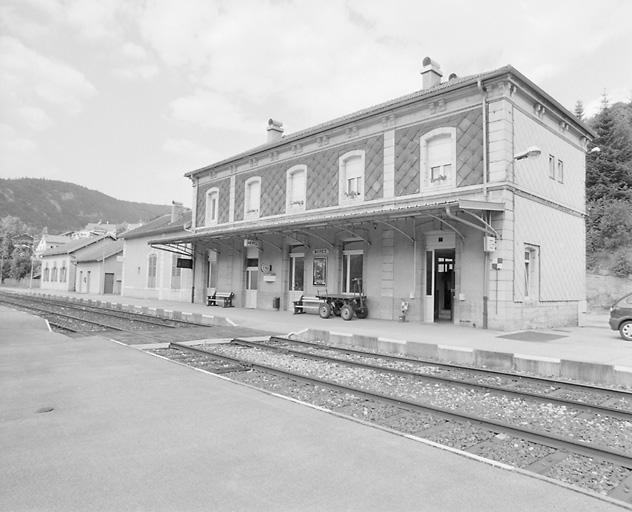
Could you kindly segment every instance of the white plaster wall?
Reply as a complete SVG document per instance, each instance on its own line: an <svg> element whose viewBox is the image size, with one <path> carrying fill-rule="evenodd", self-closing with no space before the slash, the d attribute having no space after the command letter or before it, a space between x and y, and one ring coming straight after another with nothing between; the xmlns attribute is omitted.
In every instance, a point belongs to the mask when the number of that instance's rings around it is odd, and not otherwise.
<svg viewBox="0 0 632 512"><path fill-rule="evenodd" d="M160 300L170 300L187 302L191 300L192 269L181 269L181 284L179 289L171 289L172 253L151 248L147 243L148 238L137 238L135 239L125 239L124 246L123 279L121 294L125 296L148 298L154 298ZM156 288L148 288L148 256L153 253L157 255Z"/></svg>
<svg viewBox="0 0 632 512"><path fill-rule="evenodd" d="M520 259L524 252L524 243L540 246L540 301L585 301L585 225L582 217L569 214L552 207L528 199L516 196L514 201L515 229L515 253L516 257L514 270L515 290L515 301L524 300L524 267Z"/></svg>
<svg viewBox="0 0 632 512"><path fill-rule="evenodd" d="M537 146L543 152L537 157L531 157L515 161L514 165L515 183L524 190L557 203L583 212L585 208L585 152L571 143L560 134L551 129L516 108L514 111L515 151L519 153L532 146ZM553 155L556 159L561 159L564 163L564 183L549 178L549 155Z"/></svg>

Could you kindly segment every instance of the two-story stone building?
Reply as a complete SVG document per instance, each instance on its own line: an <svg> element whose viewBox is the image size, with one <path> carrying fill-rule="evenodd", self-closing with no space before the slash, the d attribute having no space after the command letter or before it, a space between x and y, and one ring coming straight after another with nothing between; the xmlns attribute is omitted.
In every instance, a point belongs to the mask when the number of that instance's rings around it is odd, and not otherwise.
<svg viewBox="0 0 632 512"><path fill-rule="evenodd" d="M271 309L276 296L287 309L300 295L353 294L359 286L367 296L369 318L398 319L403 301L408 304L407 319L418 322L450 321L455 324L504 329L576 324L585 302L585 260L584 195L585 151L593 133L555 100L511 66L468 77L451 76L444 82L438 65L427 57L422 64L423 90L283 137L281 123L269 120L267 144L186 174L193 184L193 232L160 240L162 247L189 248L194 260L195 302L205 301L207 287L234 292L236 306Z"/></svg>

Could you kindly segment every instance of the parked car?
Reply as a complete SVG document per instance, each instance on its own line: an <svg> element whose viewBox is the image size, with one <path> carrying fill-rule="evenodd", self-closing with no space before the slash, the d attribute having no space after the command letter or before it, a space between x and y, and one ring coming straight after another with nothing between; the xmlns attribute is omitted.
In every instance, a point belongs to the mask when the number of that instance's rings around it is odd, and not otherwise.
<svg viewBox="0 0 632 512"><path fill-rule="evenodd" d="M632 341L632 292L616 301L610 308L610 318L609 323L612 330L619 330L621 337L627 341Z"/></svg>

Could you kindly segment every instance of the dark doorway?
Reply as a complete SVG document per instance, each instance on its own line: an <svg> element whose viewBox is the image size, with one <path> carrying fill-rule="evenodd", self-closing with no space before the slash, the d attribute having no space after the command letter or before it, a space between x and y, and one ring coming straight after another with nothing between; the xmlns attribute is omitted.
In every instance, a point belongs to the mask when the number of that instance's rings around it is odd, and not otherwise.
<svg viewBox="0 0 632 512"><path fill-rule="evenodd" d="M111 294L113 293L114 283L114 273L105 273L104 282L104 294Z"/></svg>
<svg viewBox="0 0 632 512"><path fill-rule="evenodd" d="M434 317L435 321L453 321L453 308L455 281L454 271L455 253L455 249L447 249L445 250L435 250L435 278L434 301Z"/></svg>

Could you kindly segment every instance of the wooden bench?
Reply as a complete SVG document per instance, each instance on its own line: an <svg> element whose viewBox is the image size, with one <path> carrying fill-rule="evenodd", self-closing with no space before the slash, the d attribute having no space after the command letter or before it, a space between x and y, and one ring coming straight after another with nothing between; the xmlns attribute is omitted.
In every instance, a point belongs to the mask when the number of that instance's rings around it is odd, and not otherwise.
<svg viewBox="0 0 632 512"><path fill-rule="evenodd" d="M223 308L232 307L232 300L234 296L234 292L216 292L211 295L207 295L207 306L218 306L221 301Z"/></svg>
<svg viewBox="0 0 632 512"><path fill-rule="evenodd" d="M294 314L304 313L308 310L313 310L318 313L320 306L324 302L321 298L313 296L303 296L297 301L293 301L294 310Z"/></svg>

